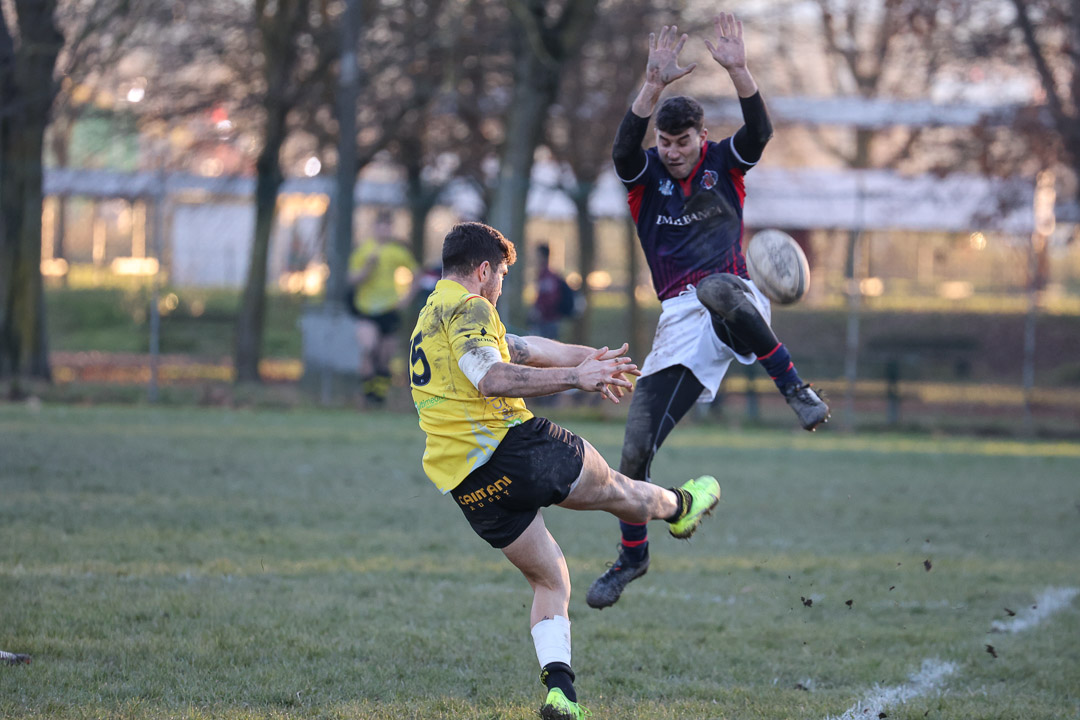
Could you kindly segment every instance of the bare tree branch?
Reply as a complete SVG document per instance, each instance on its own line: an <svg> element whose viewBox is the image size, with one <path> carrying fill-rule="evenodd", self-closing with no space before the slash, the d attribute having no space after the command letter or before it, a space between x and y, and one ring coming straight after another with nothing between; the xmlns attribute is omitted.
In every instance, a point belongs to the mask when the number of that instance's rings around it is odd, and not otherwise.
<svg viewBox="0 0 1080 720"><path fill-rule="evenodd" d="M1064 107L1063 101L1057 88L1057 82L1035 34L1035 30L1028 13L1028 4L1023 0L1013 0L1013 4L1017 11L1017 23L1021 30L1025 44L1028 49L1047 96L1047 102L1059 128L1066 130L1072 121ZM1080 19L1076 19L1076 23L1080 24ZM1080 15L1080 10L1075 14Z"/></svg>

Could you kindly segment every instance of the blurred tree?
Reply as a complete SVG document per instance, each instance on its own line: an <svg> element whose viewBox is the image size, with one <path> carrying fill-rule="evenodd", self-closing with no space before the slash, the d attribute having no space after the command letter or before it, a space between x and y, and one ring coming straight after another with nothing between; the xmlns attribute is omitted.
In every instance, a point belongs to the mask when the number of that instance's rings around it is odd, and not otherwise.
<svg viewBox="0 0 1080 720"><path fill-rule="evenodd" d="M51 379L47 353L43 286L41 274L42 160L45 131L51 106L56 93L54 69L65 40L55 20L56 2L51 0L16 0L0 5L0 379L11 379L10 392L20 393L20 377Z"/></svg>
<svg viewBox="0 0 1080 720"><path fill-rule="evenodd" d="M585 304L585 314L574 323L572 342L587 344L591 333L592 293L588 278L596 268L595 220L590 209L590 199L601 174L611 170L611 148L615 133L641 82L648 54L648 35L677 15L677 2L643 3L637 0L607 0L600 4L597 18L579 55L567 65L546 134L547 144L564 169L560 177L560 187L575 205L580 271L583 281L581 290ZM636 276L629 279L630 308L635 307ZM638 338L630 338L635 350L641 352L643 343ZM636 230L632 235L636 245Z"/></svg>
<svg viewBox="0 0 1080 720"><path fill-rule="evenodd" d="M1075 178L1075 199L1080 203L1080 4L1073 0L1011 0L1017 12L1016 23L1041 83L1057 140L1065 154L1064 160L1069 166ZM1039 144L1045 146L1045 138L1039 138Z"/></svg>
<svg viewBox="0 0 1080 720"><path fill-rule="evenodd" d="M185 3L163 4L151 3L149 15L134 29L131 51L117 62L116 66L134 66L144 95L133 108L139 118L144 149L143 166L148 169L182 171L204 174L203 163L227 145L242 159L222 167L222 174L252 171L261 145L259 141L265 114L261 106L265 91L263 49L250 2L231 0L189 0Z"/></svg>
<svg viewBox="0 0 1080 720"><path fill-rule="evenodd" d="M488 218L490 223L518 245L519 269L507 277L507 286L500 302L506 307L503 315L509 325L523 327L525 323L522 293L528 268L528 253L524 241L526 202L535 152L543 137L543 131L550 107L555 100L564 67L579 51L595 18L598 0L578 0L562 3L539 0L508 0L513 17L512 28L514 67L512 93L500 155L498 175Z"/></svg>
<svg viewBox="0 0 1080 720"><path fill-rule="evenodd" d="M404 128L415 127L439 87L447 44L444 30L454 22L453 4L443 0L409 3L348 1L354 5L337 2L322 3L306 28L292 28L296 68L287 84L293 94L287 111L269 90L262 96L267 117L279 117L277 125L268 124L266 139L279 139L277 159L284 144L284 129L311 139L322 156L333 158L323 166L336 169L341 187L357 177L395 137L401 137ZM344 302L344 273L352 241L353 194L339 190L335 195L336 238L327 252L332 277L327 289L329 302ZM261 335L256 343L253 330L262 326L261 315L242 313L237 326L237 377L243 380L255 380ZM245 304L258 299L256 287L266 288L265 254L258 225L252 268L262 268L262 278L250 276L245 291ZM256 167L260 178L268 168L269 146L264 141L264 148ZM260 30L260 37L280 40L289 34L283 27L276 35ZM356 42L355 51L341 53L342 42ZM344 72L343 63L356 62L356 74ZM241 373L241 338L245 338L244 369ZM271 206L268 184L262 214ZM283 178L279 161L274 194ZM340 137L342 130L351 136L351 140ZM270 9L280 12L280 4Z"/></svg>
<svg viewBox="0 0 1080 720"><path fill-rule="evenodd" d="M803 92L816 87L822 94L834 96L855 95L863 99L884 98L925 98L940 73L955 23L962 23L967 11L963 0L885 0L879 3L867 3L860 0L815 0L820 20L819 32L826 72L809 59L789 16L778 15L775 49L780 66L786 70L788 85ZM909 158L924 129L920 127L870 127L851 117L851 127L831 132L813 125L807 128L822 149L847 167L855 170L896 167ZM845 273L849 308L844 372L847 382L843 420L848 430L855 424L854 392L857 375L861 295L857 278L861 244L865 241L860 227L848 231ZM861 195L853 199L858 208L864 200Z"/></svg>
<svg viewBox="0 0 1080 720"><path fill-rule="evenodd" d="M337 163L332 201L330 205L333 233L326 246L329 274L324 301L324 310L328 309L332 315L348 316L347 267L352 247L355 191L357 172L356 118L358 97L362 88L357 58L357 37L361 22L361 0L345 0L345 9L339 22L340 42L335 102L337 126Z"/></svg>
<svg viewBox="0 0 1080 720"><path fill-rule="evenodd" d="M776 45L794 86L804 88L823 85L824 93L833 96L856 95L862 98L921 99L927 97L943 66L952 30L956 24L963 24L966 15L962 2L931 0L885 0L880 3L867 3L856 0L815 0L820 18L820 41L823 45L827 72L815 71L797 45L784 41L791 26L783 25ZM895 167L909 156L923 129L918 127L881 128L855 124L858 118L852 117L852 129L841 142L814 125L810 128L822 148L851 169Z"/></svg>
<svg viewBox="0 0 1080 720"><path fill-rule="evenodd" d="M317 91L330 63L322 48L336 46L326 40L329 9L323 2L314 10L308 0L241 2L237 0L192 0L174 5L135 0L110 0L130 10L132 6L139 12L122 14L103 27L96 59L66 84L83 96L93 93L95 83L109 90L133 81L140 91L127 109L138 117L143 149L142 165L157 171L184 169L204 174L206 161L219 161L219 153L230 161L215 172L238 172L256 168L256 220L251 256L235 332L237 378L242 381L256 379L265 310L266 262L278 191L282 181L281 150L294 127L289 121L293 110ZM108 45L125 25L128 40L122 50ZM57 130L58 151L70 119L67 111ZM78 113L77 102L72 103L71 115ZM129 78L133 67L139 77Z"/></svg>
<svg viewBox="0 0 1080 720"><path fill-rule="evenodd" d="M113 96L108 78L114 61L133 45L138 27L153 15L154 3L129 0L15 0L0 5L0 377L23 375L49 379L43 289L40 275L42 219L42 165L47 122L59 118L51 136L55 159L65 163L70 127L90 98L97 95L105 101Z"/></svg>
<svg viewBox="0 0 1080 720"><path fill-rule="evenodd" d="M426 104L418 104L404 115L389 147L393 155L405 170L406 193L405 200L411 219L410 244L415 256L423 262L426 219L449 185L457 181L467 181L484 199L485 206L492 190L485 169L488 160L494 157L506 110L507 89L512 82L507 26L509 18L504 3L490 0L468 0L454 3L448 0L437 4L426 39L415 43L418 49L413 61L414 75L427 79L419 98L426 96ZM491 38L491 42L475 43L470 40L477 37Z"/></svg>
<svg viewBox="0 0 1080 720"><path fill-rule="evenodd" d="M321 159L322 172L338 171L340 184L356 177L403 127L405 115L429 103L441 63L435 50L445 44L429 21L438 16L441 26L451 26L454 12L444 0L409 3L331 0L241 3L193 0L162 12L157 21L157 44L140 48L150 56L147 100L141 108L146 134L165 140L174 165L190 164L200 141L256 149L250 163L256 174L256 220L252 252L236 329L236 369L239 382L257 381L264 322L269 245L280 184L314 154ZM328 301L343 302L341 287L352 234L345 225L352 219L353 194L339 192L332 211L340 231L326 250L332 282L328 284ZM193 128L209 124L213 133L204 141L191 137ZM355 64L356 74L342 73L343 60ZM353 137L351 143L339 145L342 128ZM354 51L342 53L342 42L355 42ZM350 168L340 168L342 157Z"/></svg>
<svg viewBox="0 0 1080 720"><path fill-rule="evenodd" d="M789 13L777 14L777 32L773 34L776 63L790 91L839 97L855 95L863 99L926 99L955 54L951 52L955 28L966 24L970 15L969 4L963 0L884 0L878 4L853 0L814 0L820 22L816 39L801 37ZM821 149L844 166L852 169L897 168L910 159L926 127L868 125L853 115L849 128L829 129L812 124L805 127ZM853 278L859 233L853 230L848 237L847 277ZM824 67L813 59L817 53L807 51L807 44L820 46ZM781 91L765 89L766 94Z"/></svg>
<svg viewBox="0 0 1080 720"><path fill-rule="evenodd" d="M1074 202L1080 203L1080 4L1074 0L1011 0L1016 16L1012 28L1003 29L1007 38L1019 34L1018 43L1029 57L1042 88L1045 106L1049 111L1048 121L1025 122L1019 117L1016 126L1021 143L1041 165L1036 169L1035 226L1027 247L1028 310L1025 321L1022 373L1024 396L1023 430L1028 434L1034 433L1033 413L1036 351L1036 329L1039 312L1039 295L1048 280L1050 239L1055 226L1054 209L1056 201L1056 170L1063 164L1071 173ZM972 47L990 52L997 48L1008 48L1011 43L995 43L984 40ZM1051 130L1049 137L1045 131L1047 124Z"/></svg>
<svg viewBox="0 0 1080 720"><path fill-rule="evenodd" d="M513 31L514 27L508 3L503 0L468 0L468 11L460 23L459 40L453 44L444 99L446 113L439 116L450 120L443 125L432 148L447 147L456 163L455 179L467 182L480 197L482 208L474 219L488 220L497 186L498 154L506 142L506 123L513 97L515 63ZM468 41L473 37L483 37L488 40L482 44Z"/></svg>
<svg viewBox="0 0 1080 720"><path fill-rule="evenodd" d="M990 176L1024 178L1032 185L1044 185L1047 177L1061 177L1060 186L1080 202L1080 120L1076 97L1080 84L1077 49L1080 45L1080 11L1075 4L1060 0L1040 0L1032 1L970 0L966 3L973 20L953 41L950 50L965 66L968 89L981 87L999 97L1009 87L1005 81L1012 81L1012 99L1019 107L960 133L953 133L935 149L934 171L964 170ZM1036 219L1036 231L1025 243L1014 247L1019 265L1028 267L1028 289L1031 297L1045 286L1049 275L1049 235ZM984 215L1004 214L1031 203L1030 193L1001 194L996 205ZM1045 196L1047 189L1036 190L1036 197Z"/></svg>
<svg viewBox="0 0 1080 720"><path fill-rule="evenodd" d="M61 78L51 110L46 136L46 146L56 167L66 168L70 166L73 131L80 120L94 113L111 113L128 103L127 99L117 95L116 88L125 81L117 71L120 59L131 49L136 27L147 19L147 5L124 0L92 4L89 15L72 11L72 2L62 4L55 15L62 34L68 39L57 61L56 77ZM52 238L52 257L65 258L66 217L67 195L56 197L57 206ZM67 273L60 279L66 283Z"/></svg>
<svg viewBox="0 0 1080 720"><path fill-rule="evenodd" d="M421 236L417 237L416 229L422 230L422 220L437 201L441 188L428 188L418 180L427 160L426 141L433 132L430 127L442 120L436 113L447 114L434 104L450 71L449 55L455 44L460 42L461 3L450 0L428 0L405 4L389 3L371 8L372 15L365 20L358 52L363 83L356 109L358 128L355 143L359 146L353 176L376 158L380 152L388 149L404 168L406 176L405 204L414 217L413 248L415 257L422 258ZM345 209L339 208L338 218L344 217Z"/></svg>
<svg viewBox="0 0 1080 720"><path fill-rule="evenodd" d="M256 163L255 226L251 257L235 330L235 366L237 382L259 382L258 364L261 357L265 319L268 250L275 217L278 193L284 178L281 162L281 151L289 134L288 118L330 63L335 45L330 34L318 32L324 28L323 16L313 11L310 0L254 0L253 21L259 43L262 81L261 108L263 113L262 144Z"/></svg>

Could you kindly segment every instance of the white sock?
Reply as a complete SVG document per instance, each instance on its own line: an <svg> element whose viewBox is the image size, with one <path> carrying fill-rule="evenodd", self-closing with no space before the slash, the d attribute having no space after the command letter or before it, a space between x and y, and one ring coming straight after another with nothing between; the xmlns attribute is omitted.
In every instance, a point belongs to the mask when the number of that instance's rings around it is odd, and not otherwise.
<svg viewBox="0 0 1080 720"><path fill-rule="evenodd" d="M570 623L567 617L557 615L552 618L542 620L532 627L531 631L538 660L542 669L552 662L561 662L571 666L571 646Z"/></svg>

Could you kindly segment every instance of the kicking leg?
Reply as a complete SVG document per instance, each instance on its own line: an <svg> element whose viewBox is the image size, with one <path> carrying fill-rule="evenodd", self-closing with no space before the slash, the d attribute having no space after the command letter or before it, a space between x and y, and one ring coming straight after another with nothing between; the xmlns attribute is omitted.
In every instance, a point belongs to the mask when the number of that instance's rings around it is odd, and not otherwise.
<svg viewBox="0 0 1080 720"><path fill-rule="evenodd" d="M741 355L754 354L797 415L803 427L811 431L829 418L829 409L816 392L799 377L786 346L779 341L772 329L752 302L749 288L742 279L732 274L720 273L705 277L697 286L697 297L712 315L714 329L720 340Z"/></svg>
<svg viewBox="0 0 1080 720"><path fill-rule="evenodd" d="M541 680L548 686L548 694L540 711L541 720L571 720L585 717L585 712L577 703L571 660L570 626L568 616L570 589L569 575L563 553L546 528L541 511L537 511L525 531L503 549L504 554L523 574L532 588L534 595L530 618L530 626L538 659L542 669ZM714 477L704 476L688 482L676 489L664 489L651 484L633 480L611 469L593 446L582 439L583 463L569 493L559 505L568 509L608 511L625 520L638 523L662 518L669 523L672 534L679 538L689 537L720 500L720 488Z"/></svg>
<svg viewBox="0 0 1080 720"><path fill-rule="evenodd" d="M582 470L570 494L558 506L578 510L602 510L612 513L625 522L646 523L652 520L662 519L669 523L671 533L678 538L689 538L703 519L719 501L720 489L716 479L707 475L688 482L677 488L664 489L651 483L636 481L610 468L596 449L583 440L585 454Z"/></svg>
<svg viewBox="0 0 1080 720"><path fill-rule="evenodd" d="M670 367L640 379L636 385L627 419L619 471L632 479L649 481L650 464L666 437L697 400L704 388L692 373L682 365ZM628 583L646 573L649 565L647 528L644 522L628 522L620 520L621 537L618 559L589 588L586 599L589 606L600 609L615 603Z"/></svg>
<svg viewBox="0 0 1080 720"><path fill-rule="evenodd" d="M606 510L623 521L643 524L655 519L665 519L675 517L680 509L680 499L674 491L664 489L652 484L636 482L626 476L611 469L601 455L589 443L585 442L585 456L580 476L571 493L559 506L569 509L582 510Z"/></svg>

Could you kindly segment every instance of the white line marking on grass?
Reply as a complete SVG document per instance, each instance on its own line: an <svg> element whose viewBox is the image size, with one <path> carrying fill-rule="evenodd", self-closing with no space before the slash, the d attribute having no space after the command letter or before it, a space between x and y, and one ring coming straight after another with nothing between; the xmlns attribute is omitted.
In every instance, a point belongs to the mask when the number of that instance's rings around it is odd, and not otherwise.
<svg viewBox="0 0 1080 720"><path fill-rule="evenodd" d="M828 716L825 720L860 720L877 717L889 707L904 703L940 688L942 681L956 670L955 664L934 659L923 660L920 671L912 675L908 684L884 688L876 687L872 693L855 704L839 717ZM1070 606L1074 598L1080 595L1080 588L1049 588L1037 597L1034 605L1018 613L1007 621L993 621L991 631L1016 633L1036 627L1051 615Z"/></svg>
<svg viewBox="0 0 1080 720"><path fill-rule="evenodd" d="M1017 615L1005 621L994 621L991 625L992 632L1001 632L1016 633L1035 627L1052 614L1068 607L1076 596L1080 594L1080 589L1074 588L1049 588L1037 597L1034 606L1018 611Z"/></svg>
<svg viewBox="0 0 1080 720"><path fill-rule="evenodd" d="M866 718L876 718L888 708L934 691L944 679L955 671L956 667L953 663L945 662L935 659L928 659L923 661L920 671L911 675L909 684L884 688L876 687L872 693L855 704L835 720L862 720ZM827 720L834 720L832 715Z"/></svg>

